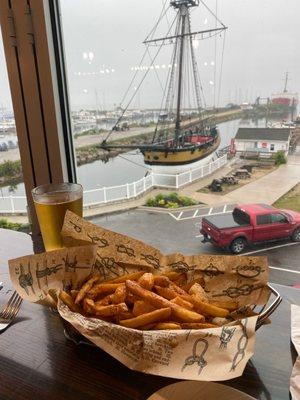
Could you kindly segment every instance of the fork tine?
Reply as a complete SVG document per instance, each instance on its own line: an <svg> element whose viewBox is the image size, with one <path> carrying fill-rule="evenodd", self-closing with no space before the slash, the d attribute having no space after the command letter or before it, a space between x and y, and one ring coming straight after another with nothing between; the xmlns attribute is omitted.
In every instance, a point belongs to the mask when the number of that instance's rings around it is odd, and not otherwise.
<svg viewBox="0 0 300 400"><path fill-rule="evenodd" d="M19 296L17 293L14 297L13 301L10 304L10 305L6 311L4 317L2 318L6 318L9 319L11 315L12 314L15 307L18 302Z"/></svg>
<svg viewBox="0 0 300 400"><path fill-rule="evenodd" d="M14 300L14 299L16 296L17 292L15 290L13 294L14 295L12 295L3 309L0 313L0 317L5 318L4 316L9 308L11 304Z"/></svg>
<svg viewBox="0 0 300 400"><path fill-rule="evenodd" d="M19 297L16 305L15 306L15 307L10 317L10 320L14 319L18 313L19 312L22 301L22 299L23 298Z"/></svg>

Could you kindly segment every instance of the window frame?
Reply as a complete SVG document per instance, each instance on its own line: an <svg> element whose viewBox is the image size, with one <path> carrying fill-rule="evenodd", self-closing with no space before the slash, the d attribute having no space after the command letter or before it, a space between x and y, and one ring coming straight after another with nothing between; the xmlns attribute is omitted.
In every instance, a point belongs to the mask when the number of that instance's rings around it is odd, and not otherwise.
<svg viewBox="0 0 300 400"><path fill-rule="evenodd" d="M65 181L76 182L76 169L69 106L67 81L66 77L62 36L60 20L59 0L0 0L0 21L9 82L17 132L25 188L28 206L29 219L32 225L32 235L40 235L38 223L31 194L31 190L38 185Z"/></svg>

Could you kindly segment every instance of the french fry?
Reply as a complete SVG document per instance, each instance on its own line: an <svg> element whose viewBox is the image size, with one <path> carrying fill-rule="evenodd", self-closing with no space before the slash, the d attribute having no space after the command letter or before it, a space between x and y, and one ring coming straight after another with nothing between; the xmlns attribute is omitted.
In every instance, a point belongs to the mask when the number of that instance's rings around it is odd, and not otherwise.
<svg viewBox="0 0 300 400"><path fill-rule="evenodd" d="M169 288L173 290L180 295L185 295L187 294L182 288L175 284L176 283L171 282Z"/></svg>
<svg viewBox="0 0 300 400"><path fill-rule="evenodd" d="M151 330L156 324L157 323L152 323L150 324L149 324L139 327L139 330L148 331L146 330Z"/></svg>
<svg viewBox="0 0 300 400"><path fill-rule="evenodd" d="M163 275L167 277L172 281L174 281L178 279L183 275L185 274L181 272L170 271L166 271L168 272L164 272Z"/></svg>
<svg viewBox="0 0 300 400"><path fill-rule="evenodd" d="M180 306L171 303L172 305L172 315L177 319L180 321L185 322L201 322L205 320L205 317L197 312L188 310Z"/></svg>
<svg viewBox="0 0 300 400"><path fill-rule="evenodd" d="M229 311L225 309L218 307L215 306L208 303L203 302L201 298L200 298L196 295L193 294L191 297L192 297L192 301L196 310L202 313L207 314L214 317L221 317L225 318L229 315Z"/></svg>
<svg viewBox="0 0 300 400"><path fill-rule="evenodd" d="M126 298L127 292L125 284L120 285L122 286L117 287L115 291L111 296L111 303L115 304L124 303Z"/></svg>
<svg viewBox="0 0 300 400"><path fill-rule="evenodd" d="M141 326L145 325L159 321L164 320L170 317L171 313L171 309L169 308L163 308L161 309L152 311L152 312L138 316L134 318L120 321L120 325L130 328L137 328Z"/></svg>
<svg viewBox="0 0 300 400"><path fill-rule="evenodd" d="M85 283L84 283L76 297L75 302L75 304L81 303L80 302L91 289L96 282L100 279L100 276L98 275L94 275Z"/></svg>
<svg viewBox="0 0 300 400"><path fill-rule="evenodd" d="M124 312L126 311L122 312L118 315L119 320L123 320L127 319L134 318L134 316L132 312L128 311Z"/></svg>
<svg viewBox="0 0 300 400"><path fill-rule="evenodd" d="M180 287L184 286L186 284L187 280L186 273L185 275L184 273L180 275L180 277L174 280L173 279L173 283Z"/></svg>
<svg viewBox="0 0 300 400"><path fill-rule="evenodd" d="M219 326L214 324L208 323L181 323L181 327L184 329L204 329L215 328Z"/></svg>
<svg viewBox="0 0 300 400"><path fill-rule="evenodd" d="M129 274L123 275L119 277L105 281L105 283L125 283L126 280L132 280L134 281L139 279L145 272L143 271L137 271L139 272L134 272Z"/></svg>
<svg viewBox="0 0 300 400"><path fill-rule="evenodd" d="M97 297L101 295L113 294L118 287L124 285L121 283L101 283L96 285L93 288L85 293L86 296L91 299L95 299Z"/></svg>
<svg viewBox="0 0 300 400"><path fill-rule="evenodd" d="M193 311L187 310L182 307L170 302L170 301L160 296L141 287L135 282L128 280L126 282L126 286L130 292L134 294L148 302L156 308L170 307L172 310L172 315L177 318L181 321L186 322L200 322L204 320L204 316Z"/></svg>
<svg viewBox="0 0 300 400"><path fill-rule="evenodd" d="M80 307L76 304L74 302L72 298L67 292L63 291L62 290L59 294L59 297L61 301L67 305L72 312L76 312L80 313L81 311Z"/></svg>
<svg viewBox="0 0 300 400"><path fill-rule="evenodd" d="M108 295L103 298L97 301L97 304L100 305L110 305L112 302L112 296L114 295Z"/></svg>
<svg viewBox="0 0 300 400"><path fill-rule="evenodd" d="M189 292L190 288L196 283L199 283L202 287L204 284L205 283L203 278L201 277L199 278L197 278L183 286L182 288L187 292Z"/></svg>
<svg viewBox="0 0 300 400"><path fill-rule="evenodd" d="M222 326L231 322L233 322L230 319L218 317L214 317L211 322L216 325L218 326Z"/></svg>
<svg viewBox="0 0 300 400"><path fill-rule="evenodd" d="M226 309L232 312L232 311L236 311L234 310L238 309L238 303L235 301L220 301L212 300L214 301L209 301L210 304L215 306L218 307Z"/></svg>
<svg viewBox="0 0 300 400"><path fill-rule="evenodd" d="M74 302L76 298L78 293L79 293L79 290L72 290L71 289L70 294L72 298Z"/></svg>
<svg viewBox="0 0 300 400"><path fill-rule="evenodd" d="M179 323L173 322L159 322L150 329L153 330L176 330L181 329L181 325Z"/></svg>
<svg viewBox="0 0 300 400"><path fill-rule="evenodd" d="M170 279L168 277L161 275L154 275L154 285L156 285L162 287L168 287L170 283Z"/></svg>
<svg viewBox="0 0 300 400"><path fill-rule="evenodd" d="M154 308L165 308L170 306L170 302L162 297L154 293L143 288L135 282L128 280L126 282L126 286L129 292L136 296L137 297L146 301L151 304Z"/></svg>
<svg viewBox="0 0 300 400"><path fill-rule="evenodd" d="M187 301L179 296L175 297L175 298L171 300L171 302L180 306L181 306L186 309L191 310L193 309L193 304L188 301Z"/></svg>
<svg viewBox="0 0 300 400"><path fill-rule="evenodd" d="M140 301L140 298L132 293L131 293L127 291L125 302L126 304L130 306L134 305L134 303L138 301L139 299Z"/></svg>
<svg viewBox="0 0 300 400"><path fill-rule="evenodd" d="M85 303L87 312L101 317L110 317L115 316L128 311L128 306L124 303L107 305L107 306L100 305L96 303L91 299L85 299Z"/></svg>
<svg viewBox="0 0 300 400"><path fill-rule="evenodd" d="M86 314L92 314L94 309L95 304L93 300L92 299L84 298L82 302L83 309Z"/></svg>
<svg viewBox="0 0 300 400"><path fill-rule="evenodd" d="M206 293L205 292L201 285L198 283L196 283L190 288L189 293L190 295L194 295L198 296L199 299L204 302L208 302Z"/></svg>
<svg viewBox="0 0 300 400"><path fill-rule="evenodd" d="M153 311L155 308L150 304L142 300L137 300L139 301L134 302L134 304L132 312L134 316L138 316Z"/></svg>
<svg viewBox="0 0 300 400"><path fill-rule="evenodd" d="M144 288L148 290L152 290L152 289L154 285L154 277L152 273L144 273L138 280L139 285Z"/></svg>
<svg viewBox="0 0 300 400"><path fill-rule="evenodd" d="M156 292L159 295L169 300L171 300L177 297L178 295L178 293L171 289L167 287L163 287L157 286L155 285L154 287Z"/></svg>

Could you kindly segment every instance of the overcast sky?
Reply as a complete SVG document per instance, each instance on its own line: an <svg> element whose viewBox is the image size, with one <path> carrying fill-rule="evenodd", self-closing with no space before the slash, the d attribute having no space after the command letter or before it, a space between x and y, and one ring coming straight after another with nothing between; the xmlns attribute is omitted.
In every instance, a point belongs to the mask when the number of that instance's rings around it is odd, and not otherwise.
<svg viewBox="0 0 300 400"><path fill-rule="evenodd" d="M142 42L153 27L161 11L164 0L61 0L61 7L71 104L73 109L84 108L95 108L96 103L101 107L109 108L119 104L133 74L131 68L138 65L145 48ZM299 50L300 28L299 22L300 8L300 0L218 0L218 16L228 28L225 46L223 74L220 96L220 105L238 101L254 101L257 95L268 96L283 89L283 79L286 71L290 72L289 90L300 93L300 54ZM195 51L208 106L213 104L214 88L218 89L222 42L221 37L217 42L217 59L215 55L215 39L201 41ZM154 72L150 71L141 89L140 94L132 104L136 107L159 107L161 97L161 88ZM212 28L215 24L215 20L203 6L192 12L192 26L194 30ZM0 105L9 106L9 91L4 61L2 42L0 48ZM167 47L156 60L156 64L168 66L170 52ZM166 33L168 26L174 16L174 10L169 10L168 19L163 20L158 34ZM162 81L167 77L167 69L160 68L157 72ZM213 10L216 6L216 0L206 0L206 4ZM217 67L217 79L215 79L213 62ZM144 66L149 65L149 58L144 61Z"/></svg>

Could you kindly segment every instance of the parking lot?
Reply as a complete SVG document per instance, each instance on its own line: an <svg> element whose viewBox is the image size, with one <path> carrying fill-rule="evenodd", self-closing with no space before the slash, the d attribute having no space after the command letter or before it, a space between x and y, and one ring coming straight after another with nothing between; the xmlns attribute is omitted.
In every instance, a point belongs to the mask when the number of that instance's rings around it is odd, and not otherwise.
<svg viewBox="0 0 300 400"><path fill-rule="evenodd" d="M201 219L206 215L233 211L234 204L228 204L215 207L191 207L185 210L178 212L167 210L151 210L141 209L98 217L93 218L93 222L104 227L130 236L141 240L156 247L165 253L180 252L187 255L204 253L217 254L228 254L223 250L219 249L208 243L204 244L201 242L202 238L199 231L201 224ZM270 282L291 286L292 285L300 284L300 270L299 266L300 252L300 243L295 243L288 240L249 247L244 255L266 256L268 257L270 268Z"/></svg>

